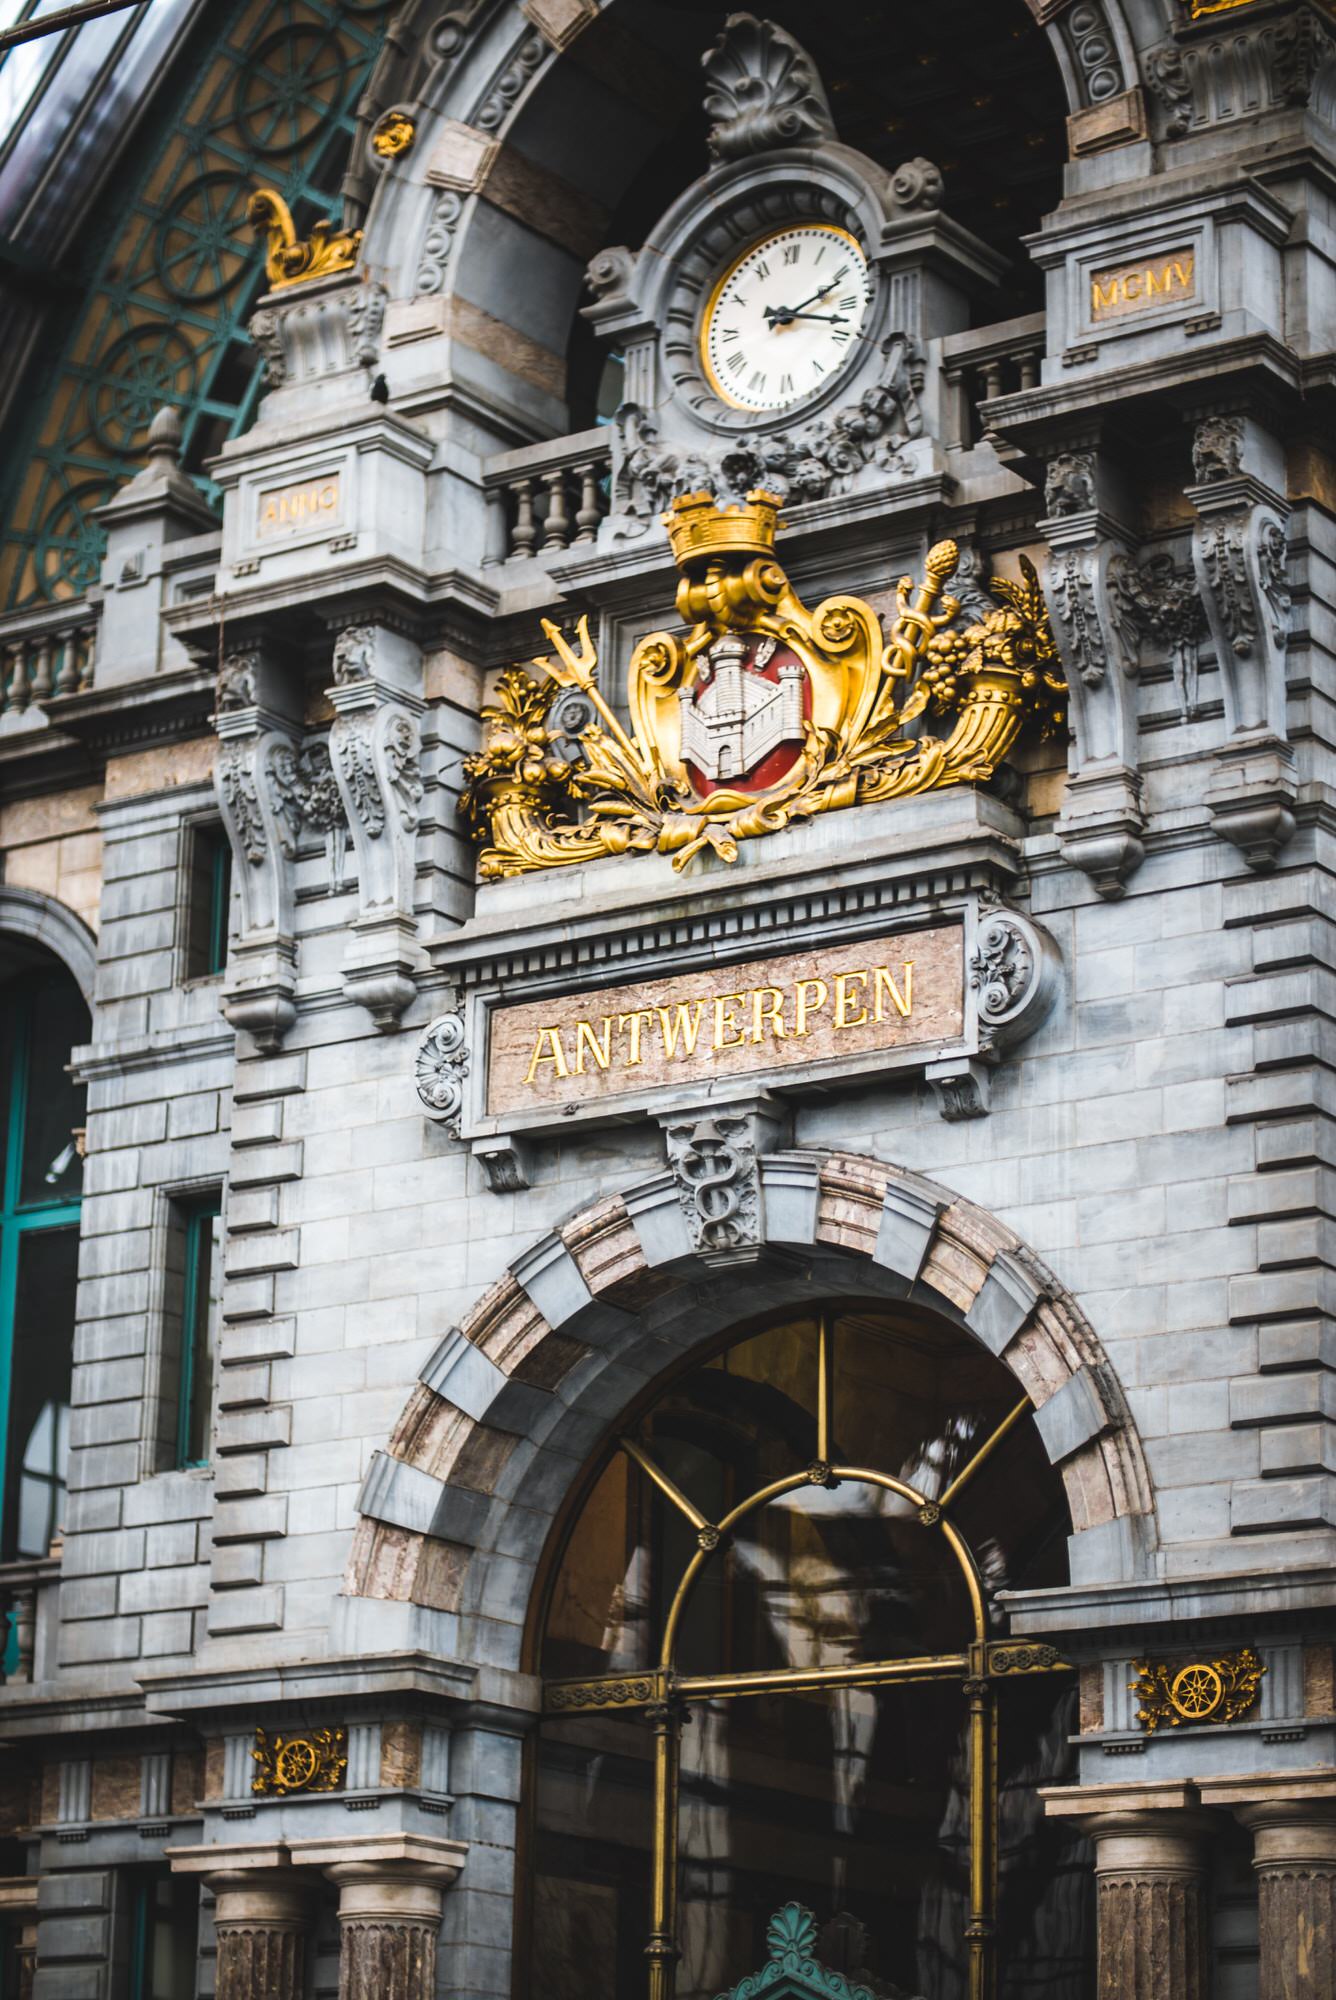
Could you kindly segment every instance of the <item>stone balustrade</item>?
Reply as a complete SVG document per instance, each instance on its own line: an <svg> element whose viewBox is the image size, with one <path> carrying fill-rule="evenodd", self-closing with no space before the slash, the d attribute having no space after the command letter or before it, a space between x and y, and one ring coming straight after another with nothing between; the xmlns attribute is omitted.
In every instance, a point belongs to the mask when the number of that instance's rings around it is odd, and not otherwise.
<svg viewBox="0 0 1336 2000"><path fill-rule="evenodd" d="M554 441L504 454L489 462L483 479L489 507L488 565L523 560L594 542L609 503L610 437L607 427L597 427Z"/></svg>
<svg viewBox="0 0 1336 2000"><path fill-rule="evenodd" d="M942 368L946 386L944 443L966 449L979 442L995 442L987 417L987 404L1001 395L1033 389L1038 385L1046 338L1046 316L1039 312L948 337L942 341Z"/></svg>
<svg viewBox="0 0 1336 2000"><path fill-rule="evenodd" d="M86 691L93 683L98 627L97 614L83 603L61 608L54 616L49 607L22 620L10 618L0 624L0 714L20 713L53 696Z"/></svg>

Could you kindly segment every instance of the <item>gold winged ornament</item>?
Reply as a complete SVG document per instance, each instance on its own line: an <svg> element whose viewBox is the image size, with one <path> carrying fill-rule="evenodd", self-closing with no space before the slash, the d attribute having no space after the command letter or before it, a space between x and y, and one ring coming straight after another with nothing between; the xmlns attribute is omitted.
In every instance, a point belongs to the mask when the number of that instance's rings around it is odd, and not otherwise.
<svg viewBox="0 0 1336 2000"><path fill-rule="evenodd" d="M819 813L989 778L1029 720L1050 734L1063 727L1065 686L1035 571L1022 556L1023 581L988 580L997 608L960 630L960 602L944 593L960 555L949 540L929 550L922 583L902 578L888 636L871 606L853 596L833 596L809 612L773 555L779 500L754 490L743 505L720 508L710 494L683 495L664 518L680 573L676 601L686 634L654 633L635 646L627 677L628 731L601 692L587 618L579 620L574 641L544 620L552 652L533 661L541 679L515 668L501 675L495 700L483 709L483 745L464 765L468 783L460 804L482 848L480 874L495 878L632 851L668 853L679 870L706 847L732 863L740 844ZM596 717L571 738L553 709L565 690L584 696Z"/></svg>

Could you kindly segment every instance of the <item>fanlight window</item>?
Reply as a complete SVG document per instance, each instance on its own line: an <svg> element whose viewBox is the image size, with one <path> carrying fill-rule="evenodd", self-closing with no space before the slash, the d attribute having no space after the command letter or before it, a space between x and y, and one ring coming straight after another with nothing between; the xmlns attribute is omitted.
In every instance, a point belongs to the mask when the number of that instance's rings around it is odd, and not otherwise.
<svg viewBox="0 0 1336 2000"><path fill-rule="evenodd" d="M1055 2000L1076 2000L1087 1991L1094 1937L1083 1843L1044 1816L1040 1787L1069 1779L1076 1690L1070 1668L1051 1649L1006 1639L1006 1593L1066 1581L1067 1509L1015 1378L965 1334L925 1313L877 1305L766 1326L677 1378L619 1438L594 1472L550 1579L540 1651L546 1693L534 1787L530 1989L552 2000L695 2000L759 1990L983 2000L1043 1991ZM785 1924L795 1965L801 1939L808 1985L775 1986L775 1940Z"/></svg>

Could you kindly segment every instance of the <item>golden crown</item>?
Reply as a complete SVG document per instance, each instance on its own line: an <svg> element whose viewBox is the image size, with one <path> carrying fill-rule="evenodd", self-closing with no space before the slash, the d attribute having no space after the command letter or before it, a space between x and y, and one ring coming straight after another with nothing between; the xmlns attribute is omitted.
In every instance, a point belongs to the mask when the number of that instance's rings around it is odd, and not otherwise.
<svg viewBox="0 0 1336 2000"><path fill-rule="evenodd" d="M661 518L666 526L676 561L681 568L691 561L722 554L765 555L772 553L781 499L758 488L747 493L744 504L720 507L712 493L702 492L678 496Z"/></svg>

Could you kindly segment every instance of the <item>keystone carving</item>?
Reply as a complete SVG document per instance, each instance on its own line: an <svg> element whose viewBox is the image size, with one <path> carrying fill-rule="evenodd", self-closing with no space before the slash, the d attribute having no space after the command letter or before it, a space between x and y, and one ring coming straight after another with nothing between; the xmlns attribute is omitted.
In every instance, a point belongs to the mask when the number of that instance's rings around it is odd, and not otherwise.
<svg viewBox="0 0 1336 2000"><path fill-rule="evenodd" d="M1194 434L1192 453L1195 482L1199 484L1212 484L1235 476L1240 470L1244 426L1242 418L1234 416L1212 416L1199 423Z"/></svg>
<svg viewBox="0 0 1336 2000"><path fill-rule="evenodd" d="M786 147L836 139L836 128L817 68L800 44L781 27L743 12L729 17L722 35L702 59L707 85L704 106L710 125L706 141L713 159L727 161Z"/></svg>
<svg viewBox="0 0 1336 2000"><path fill-rule="evenodd" d="M692 1247L708 1263L731 1263L758 1258L762 1241L760 1181L755 1129L747 1112L708 1111L665 1125L668 1163L676 1182L678 1195L691 1235Z"/></svg>

